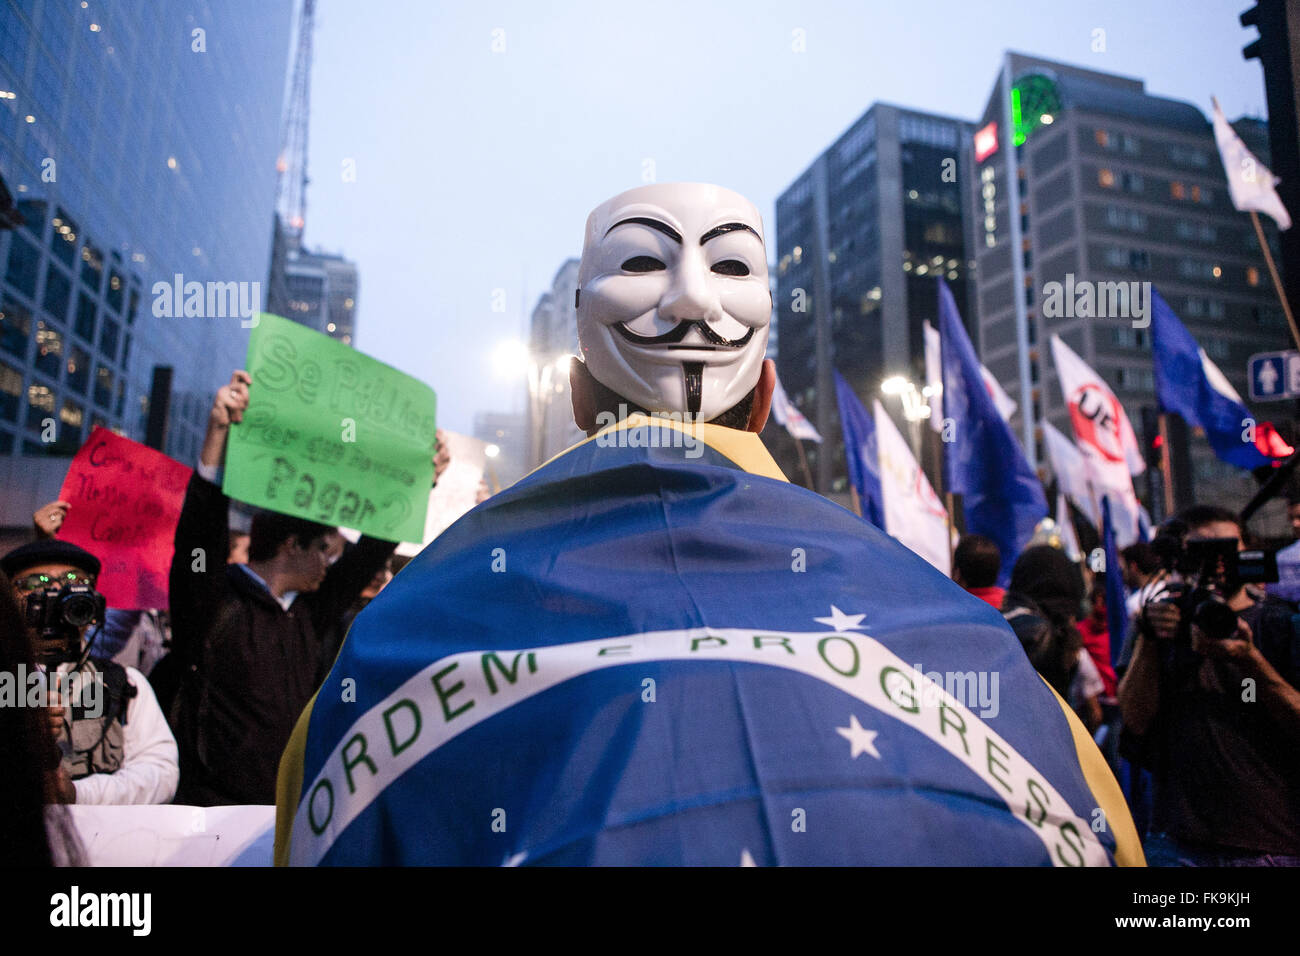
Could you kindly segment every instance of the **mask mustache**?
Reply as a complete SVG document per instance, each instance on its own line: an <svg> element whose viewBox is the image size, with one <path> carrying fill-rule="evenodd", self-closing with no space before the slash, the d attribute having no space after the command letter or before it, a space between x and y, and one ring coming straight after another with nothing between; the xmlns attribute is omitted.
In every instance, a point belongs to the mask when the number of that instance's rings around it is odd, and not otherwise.
<svg viewBox="0 0 1300 956"><path fill-rule="evenodd" d="M623 323L618 323L614 326L623 337L634 344L643 346L666 345L677 345L682 342L693 326L697 328L711 346L727 348L740 348L747 344L753 337L755 329L751 326L743 336L737 339L727 339L715 331L703 320L682 321L667 332L654 336L644 336L633 332ZM686 349L699 346L681 346Z"/></svg>

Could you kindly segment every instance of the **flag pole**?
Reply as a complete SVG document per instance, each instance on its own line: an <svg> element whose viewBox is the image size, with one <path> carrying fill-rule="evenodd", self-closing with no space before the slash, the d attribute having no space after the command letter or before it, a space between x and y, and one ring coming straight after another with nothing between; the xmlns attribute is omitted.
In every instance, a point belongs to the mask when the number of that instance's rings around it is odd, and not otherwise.
<svg viewBox="0 0 1300 956"><path fill-rule="evenodd" d="M859 517L863 517L861 502L856 488L850 484L851 498L855 514Z"/></svg>
<svg viewBox="0 0 1300 956"><path fill-rule="evenodd" d="M1300 330L1297 325L1281 283L1280 277L1277 270L1256 211L1252 209L1250 215L1261 250L1263 254L1276 292L1288 323L1289 328L1296 346L1300 349Z"/></svg>
<svg viewBox="0 0 1300 956"><path fill-rule="evenodd" d="M815 490L809 466L807 462L802 440L796 437L795 438L800 464L807 483L807 487L811 490Z"/></svg>
<svg viewBox="0 0 1300 956"><path fill-rule="evenodd" d="M1158 415L1158 431L1161 449L1160 458L1160 470L1162 478L1164 510L1164 518L1167 519L1173 516L1175 510L1172 477L1172 472L1167 419L1167 413L1161 411Z"/></svg>

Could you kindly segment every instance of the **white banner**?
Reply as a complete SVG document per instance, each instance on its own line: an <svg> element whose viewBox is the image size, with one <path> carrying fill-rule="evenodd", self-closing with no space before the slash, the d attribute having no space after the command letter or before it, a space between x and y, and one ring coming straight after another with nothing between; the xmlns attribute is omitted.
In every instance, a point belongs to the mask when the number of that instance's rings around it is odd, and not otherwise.
<svg viewBox="0 0 1300 956"><path fill-rule="evenodd" d="M949 527L946 510L916 461L909 446L878 400L873 400L885 531L928 561L946 575L950 574Z"/></svg>
<svg viewBox="0 0 1300 956"><path fill-rule="evenodd" d="M74 804L67 807L84 849L88 865L123 867L181 866L272 866L276 807L259 805L200 807L166 805L99 806Z"/></svg>
<svg viewBox="0 0 1300 956"><path fill-rule="evenodd" d="M1052 471L1056 478L1059 488L1088 518L1098 530L1101 526L1100 516L1097 510L1097 503L1089 482L1088 466L1077 446L1048 421L1042 421L1045 447Z"/></svg>

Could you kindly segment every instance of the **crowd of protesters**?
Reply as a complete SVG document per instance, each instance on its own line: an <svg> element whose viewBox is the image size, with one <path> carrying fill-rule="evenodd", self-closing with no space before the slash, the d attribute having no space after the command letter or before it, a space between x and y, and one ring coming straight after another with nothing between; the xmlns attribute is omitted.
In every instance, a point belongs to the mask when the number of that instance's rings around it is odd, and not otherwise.
<svg viewBox="0 0 1300 956"><path fill-rule="evenodd" d="M1199 543L1221 542L1239 553L1248 547L1248 535L1237 515L1219 506L1192 506L1161 527L1152 543L1138 542L1119 553L1127 596L1122 634L1109 633L1104 575L1092 572L1087 561L1071 561L1060 547L1038 543L1018 555L1007 590L996 587L1001 559L996 543L979 535L966 535L955 548L953 578L968 591L1000 609L1043 679L1070 705L1093 736L1124 787L1150 865L1203 866L1300 865L1300 604L1255 583L1242 583L1220 557L1212 567L1198 568L1184 558ZM1229 609L1223 633L1211 633L1206 604ZM1294 533L1300 541L1300 499L1292 499L1288 509Z"/></svg>
<svg viewBox="0 0 1300 956"><path fill-rule="evenodd" d="M71 505L63 500L43 505L33 516L35 539L0 558L0 671L17 676L44 673L42 706L0 706L0 755L9 781L0 790L0 859L14 863L77 863L82 852L63 804L183 804L197 806L274 803L277 765L295 723L335 658L350 622L404 565L394 542L365 537L349 545L336 528L269 511L256 511L246 532L230 528L231 501L221 491L227 437L248 406L251 377L239 370L214 398L204 442L176 525L168 607L142 610L106 609L94 586L108 554L94 554L57 536ZM72 626L40 609L82 594L89 602L91 620ZM434 481L449 463L444 443L439 442ZM103 688L103 695L89 696L82 689ZM28 680L17 691L28 695Z"/></svg>
<svg viewBox="0 0 1300 956"><path fill-rule="evenodd" d="M8 777L0 806L0 843L11 862L76 863L79 849L63 804L274 804L278 762L297 720L327 673L352 620L400 568L394 542L364 537L349 546L336 528L272 512L256 512L247 532L230 527L231 503L220 489L228 435L248 406L251 378L238 371L213 400L205 440L176 525L167 609L106 610L72 631L32 630L32 606L58 589L79 588L91 596L104 559L57 537L70 505L53 501L34 514L35 540L0 558L0 670L82 674L106 689L98 705L52 696L45 708L0 707L0 756ZM1124 634L1109 633L1104 577L1066 555L1059 541L1032 544L1017 557L1006 589L997 584L1003 558L993 540L968 534L955 547L952 578L961 586L1000 611L1044 681L1074 710L1122 782L1153 864L1300 864L1300 606L1220 573L1209 589L1237 616L1231 635L1207 636L1196 622L1178 562L1144 542L1123 550L1121 562L1128 593ZM1204 506L1190 509L1161 530L1165 551L1205 539L1232 539L1239 550L1247 545L1242 525L1231 512ZM447 466L446 451L438 452L436 475ZM1300 539L1299 503L1291 509Z"/></svg>

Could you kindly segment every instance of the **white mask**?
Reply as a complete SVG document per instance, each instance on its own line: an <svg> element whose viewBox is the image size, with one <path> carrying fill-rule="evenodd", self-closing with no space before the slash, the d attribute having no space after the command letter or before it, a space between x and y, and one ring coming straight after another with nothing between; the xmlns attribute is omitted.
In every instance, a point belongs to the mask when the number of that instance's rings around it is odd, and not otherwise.
<svg viewBox="0 0 1300 956"><path fill-rule="evenodd" d="M762 221L755 206L739 194L718 186L693 182L648 185L626 191L598 206L588 217L579 277L577 316L579 346L594 379L649 412L686 414L707 422L739 403L758 382L767 342L772 308Z"/></svg>

